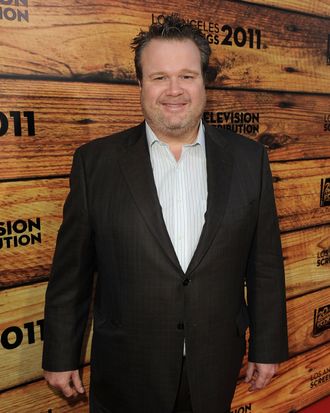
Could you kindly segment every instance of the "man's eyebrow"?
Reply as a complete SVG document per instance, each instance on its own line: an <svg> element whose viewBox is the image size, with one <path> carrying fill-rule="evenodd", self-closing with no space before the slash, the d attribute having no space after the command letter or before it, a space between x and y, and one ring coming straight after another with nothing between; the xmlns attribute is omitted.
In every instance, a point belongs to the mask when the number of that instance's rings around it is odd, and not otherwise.
<svg viewBox="0 0 330 413"><path fill-rule="evenodd" d="M197 71L192 69L191 69L186 68L181 70L177 73L180 74L185 73L189 73L198 75L201 73ZM152 72L147 75L149 76L166 75L168 74L167 71L155 71L157 72Z"/></svg>
<svg viewBox="0 0 330 413"><path fill-rule="evenodd" d="M152 72L148 75L151 76L163 75L167 73L164 71L159 71L157 72Z"/></svg>
<svg viewBox="0 0 330 413"><path fill-rule="evenodd" d="M197 71L192 69L183 69L179 72L182 73L190 73L195 74L199 74L201 73Z"/></svg>

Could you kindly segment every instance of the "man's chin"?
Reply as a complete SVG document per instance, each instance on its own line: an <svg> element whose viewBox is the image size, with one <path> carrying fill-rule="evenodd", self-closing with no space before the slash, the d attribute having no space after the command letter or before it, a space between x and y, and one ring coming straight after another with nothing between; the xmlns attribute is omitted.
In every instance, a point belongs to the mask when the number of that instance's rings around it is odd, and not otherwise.
<svg viewBox="0 0 330 413"><path fill-rule="evenodd" d="M179 119L175 120L165 120L163 123L164 128L174 131L176 130L181 131L189 129L192 127L193 122L185 120Z"/></svg>
<svg viewBox="0 0 330 413"><path fill-rule="evenodd" d="M172 136L179 136L183 134L188 132L193 131L198 127L199 123L199 119L194 120L190 119L166 119L164 117L156 119L158 120L153 122L153 119L147 118L147 122L157 135L157 131L165 135L168 134Z"/></svg>
<svg viewBox="0 0 330 413"><path fill-rule="evenodd" d="M186 127L187 126L181 123L170 123L166 125L165 124L165 128L167 128L167 129L175 131L176 130L184 130Z"/></svg>
<svg viewBox="0 0 330 413"><path fill-rule="evenodd" d="M193 129L194 128L189 127L189 125L175 124L170 124L163 127L163 133L167 134L174 137L179 137Z"/></svg>

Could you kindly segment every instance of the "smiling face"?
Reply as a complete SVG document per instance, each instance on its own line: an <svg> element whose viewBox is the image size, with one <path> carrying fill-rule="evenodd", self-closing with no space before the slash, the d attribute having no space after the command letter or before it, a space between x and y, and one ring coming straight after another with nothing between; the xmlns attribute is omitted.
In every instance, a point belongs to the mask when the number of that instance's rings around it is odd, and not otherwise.
<svg viewBox="0 0 330 413"><path fill-rule="evenodd" d="M196 138L199 122L205 107L206 100L205 87L201 67L201 60L200 51L193 41L188 39L180 40L171 40L153 39L143 50L141 56L142 71L141 96L141 103L144 117L158 138L166 141L177 140L181 142L190 142Z"/></svg>

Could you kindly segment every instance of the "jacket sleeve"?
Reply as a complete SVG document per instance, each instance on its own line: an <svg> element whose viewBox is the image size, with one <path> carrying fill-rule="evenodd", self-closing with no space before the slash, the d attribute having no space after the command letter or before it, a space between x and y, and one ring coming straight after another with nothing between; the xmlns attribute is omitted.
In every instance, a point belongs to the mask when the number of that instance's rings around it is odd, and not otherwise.
<svg viewBox="0 0 330 413"><path fill-rule="evenodd" d="M70 179L70 191L65 203L63 211L63 222L59 230L50 278L46 294L43 363L43 368L50 371L64 371L77 369L79 365L82 343L87 322L92 291L95 256L94 249L93 235L88 214L88 206L85 174L82 159L78 148L74 156Z"/></svg>
<svg viewBox="0 0 330 413"><path fill-rule="evenodd" d="M288 359L288 346L286 310L285 283L283 261L278 221L277 217L271 173L266 151L263 147L261 165L259 208L255 231L249 257L247 275L247 290L248 308L250 320L249 361L264 363L277 363Z"/></svg>

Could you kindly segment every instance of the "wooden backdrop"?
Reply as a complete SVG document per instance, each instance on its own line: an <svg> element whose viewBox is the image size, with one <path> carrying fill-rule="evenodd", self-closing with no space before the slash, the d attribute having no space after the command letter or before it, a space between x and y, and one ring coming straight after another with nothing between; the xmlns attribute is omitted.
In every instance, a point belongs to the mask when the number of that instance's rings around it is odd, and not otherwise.
<svg viewBox="0 0 330 413"><path fill-rule="evenodd" d="M219 0L159 1L119 0L1 0L0 5L0 298L0 412L31 413L88 412L86 399L72 405L49 389L41 377L41 354L43 335L43 311L44 295L57 232L61 221L63 203L68 190L68 177L73 151L84 142L131 126L142 120L138 91L129 44L135 34L166 13L177 11L204 30L213 49L212 72L214 80L209 84L205 120L216 125L241 130L243 134L266 145L271 162L285 260L290 351L290 360L282 365L280 374L269 387L257 393L248 393L246 384L239 380L231 412L286 413L298 410L330 393L330 60L330 0L250 0L241 1ZM84 381L88 387L89 367L89 342L83 360Z"/></svg>

